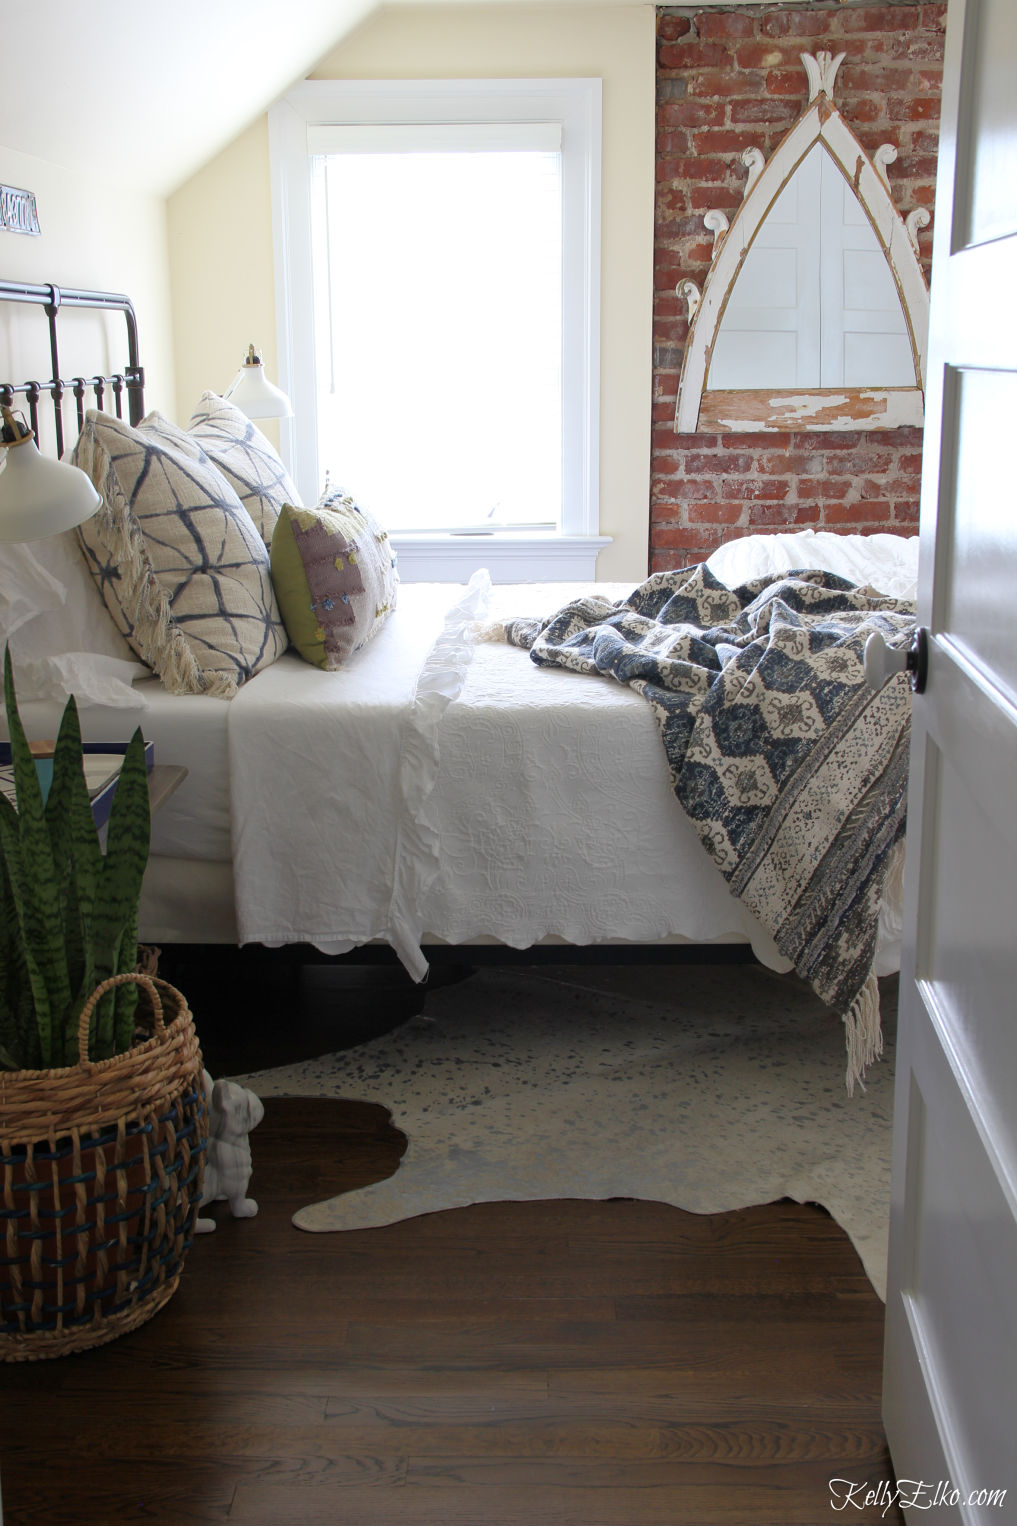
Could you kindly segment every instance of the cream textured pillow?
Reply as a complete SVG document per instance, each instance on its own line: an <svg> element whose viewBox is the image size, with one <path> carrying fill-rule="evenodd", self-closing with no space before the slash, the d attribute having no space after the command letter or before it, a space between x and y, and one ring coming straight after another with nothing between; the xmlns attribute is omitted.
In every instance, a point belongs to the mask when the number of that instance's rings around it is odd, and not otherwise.
<svg viewBox="0 0 1017 1526"><path fill-rule="evenodd" d="M275 660L286 647L285 632L272 590L267 551L247 512L196 441L154 412L134 428L111 415L90 411L71 460L87 473L104 499L97 513L77 530L87 563L115 623L137 655L160 676L170 692L232 696L242 681Z"/></svg>
<svg viewBox="0 0 1017 1526"><path fill-rule="evenodd" d="M241 410L213 392L205 391L189 422L188 432L199 444L236 493L253 520L267 546L270 542L283 503L299 507L301 502L294 485L272 443Z"/></svg>
<svg viewBox="0 0 1017 1526"><path fill-rule="evenodd" d="M273 534L271 552L272 579L290 640L305 660L329 671L339 668L374 636L395 607L398 582L395 554L387 533L347 495L340 491L326 496L313 510L284 505Z"/></svg>

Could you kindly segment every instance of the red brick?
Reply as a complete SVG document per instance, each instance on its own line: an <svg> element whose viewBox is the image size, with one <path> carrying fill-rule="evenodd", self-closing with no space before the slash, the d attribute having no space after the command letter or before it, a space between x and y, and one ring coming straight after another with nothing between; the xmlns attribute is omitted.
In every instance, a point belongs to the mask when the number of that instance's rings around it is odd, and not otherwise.
<svg viewBox="0 0 1017 1526"><path fill-rule="evenodd" d="M808 84L803 69L795 70L772 70L766 76L766 91L768 95L776 97L786 96L801 97L803 108L808 98Z"/></svg>
<svg viewBox="0 0 1017 1526"><path fill-rule="evenodd" d="M685 528L674 526L662 526L654 532L654 545L663 548L693 548L700 547L703 540L703 530Z"/></svg>
<svg viewBox="0 0 1017 1526"><path fill-rule="evenodd" d="M842 473L868 475L877 472L888 472L897 469L897 453L891 448L868 444L860 446L856 452L835 454L829 468ZM887 438L887 434L883 433L880 438L884 442Z"/></svg>
<svg viewBox="0 0 1017 1526"><path fill-rule="evenodd" d="M683 36L689 35L692 30L692 22L690 18L670 15L660 15L658 22L658 37L667 41L674 41Z"/></svg>
<svg viewBox="0 0 1017 1526"><path fill-rule="evenodd" d="M885 114L882 103L871 99L862 99L852 103L849 115L853 125L877 123L882 120Z"/></svg>
<svg viewBox="0 0 1017 1526"><path fill-rule="evenodd" d="M730 114L732 125L742 122L766 124L784 128L788 127L800 115L799 107L804 104L804 94L799 102L797 96L786 100L766 99L738 101L732 103ZM769 148L777 146L774 142Z"/></svg>
<svg viewBox="0 0 1017 1526"><path fill-rule="evenodd" d="M935 177L937 169L938 161L934 154L913 157L907 162L910 175L917 178Z"/></svg>
<svg viewBox="0 0 1017 1526"><path fill-rule="evenodd" d="M763 77L760 73L733 71L729 67L722 69L705 69L690 77L690 91L698 98L756 97L763 88Z"/></svg>
<svg viewBox="0 0 1017 1526"><path fill-rule="evenodd" d="M712 238L707 242L690 246L686 251L688 257L690 270L700 267L708 268L713 256L714 245Z"/></svg>
<svg viewBox="0 0 1017 1526"><path fill-rule="evenodd" d="M669 103L670 112L669 125L691 128L720 127L725 123L725 109L722 103L705 100L687 100Z"/></svg>
<svg viewBox="0 0 1017 1526"><path fill-rule="evenodd" d="M913 60L917 62L926 61L938 62L942 60L944 49L943 35L925 29L921 32L866 39L866 51L871 55Z"/></svg>
<svg viewBox="0 0 1017 1526"><path fill-rule="evenodd" d="M755 24L753 17L727 12L704 12L698 18L698 29L701 37L708 40L713 39L729 42L741 38L748 38L754 36Z"/></svg>
<svg viewBox="0 0 1017 1526"><path fill-rule="evenodd" d="M691 136L686 128L672 128L666 124L658 123L656 146L656 153L663 158L679 160L691 152Z"/></svg>
<svg viewBox="0 0 1017 1526"><path fill-rule="evenodd" d="M687 515L689 523L733 524L741 521L745 506L738 502L708 503L693 503L688 505Z"/></svg>
<svg viewBox="0 0 1017 1526"><path fill-rule="evenodd" d="M657 323L663 323L669 321L676 322L683 322L687 315L687 304L675 295L658 292L654 305L654 313Z"/></svg>
<svg viewBox="0 0 1017 1526"><path fill-rule="evenodd" d="M765 16L761 22L760 30L765 36L780 37L826 37L836 30L841 18L839 14L835 17L830 12L782 12Z"/></svg>
<svg viewBox="0 0 1017 1526"><path fill-rule="evenodd" d="M758 146L758 135L718 127L704 126L703 130L693 131L693 143L696 152L705 154L728 153L739 156L746 147Z"/></svg>
<svg viewBox="0 0 1017 1526"><path fill-rule="evenodd" d="M758 457L756 463L757 470L770 476L780 476L785 473L788 477L810 476L821 470L821 462L816 456L807 454L803 451L789 451L783 454L763 454Z"/></svg>
<svg viewBox="0 0 1017 1526"><path fill-rule="evenodd" d="M685 70L708 68L728 67L730 63L730 54L727 47L722 43L695 41L690 38L671 50L676 56L675 67Z"/></svg>
<svg viewBox="0 0 1017 1526"><path fill-rule="evenodd" d="M936 96L927 96L923 97L890 97L887 102L887 116L893 122L902 121L930 120L938 122L940 114L940 99Z"/></svg>
<svg viewBox="0 0 1017 1526"><path fill-rule="evenodd" d="M768 432L761 432L755 433L745 432L726 434L720 437L720 442L723 448L730 449L758 449L773 448L780 437Z"/></svg>
<svg viewBox="0 0 1017 1526"><path fill-rule="evenodd" d="M850 55L845 60L837 76L837 90L841 97L856 92L868 92L886 94L892 91L910 91L915 85L915 72L906 64L889 64L873 65L862 62L851 64Z"/></svg>
<svg viewBox="0 0 1017 1526"><path fill-rule="evenodd" d="M835 432L824 432L818 435L823 450L833 450L844 451L855 448L865 443L869 437L860 431L837 431Z"/></svg>
<svg viewBox="0 0 1017 1526"><path fill-rule="evenodd" d="M735 59L736 66L741 69L772 68L792 63L794 59L794 50L788 47L782 47L778 42L753 40L739 44L736 50Z"/></svg>
<svg viewBox="0 0 1017 1526"><path fill-rule="evenodd" d="M752 459L750 455L738 456L732 458L725 456L722 461L718 456L700 452L690 452L685 455L684 468L687 474L721 472L730 473L734 471L747 472L752 468Z"/></svg>
<svg viewBox="0 0 1017 1526"><path fill-rule="evenodd" d="M751 526L779 527L820 522L820 513L818 505L806 503L801 504L757 502L748 505L748 521Z"/></svg>
<svg viewBox="0 0 1017 1526"><path fill-rule="evenodd" d="M847 35L864 32L890 32L899 33L918 30L922 24L919 6L915 5L843 10L838 15L839 29L847 41Z"/></svg>
<svg viewBox="0 0 1017 1526"><path fill-rule="evenodd" d="M890 522L890 505L884 501L865 501L856 503L830 503L824 506L824 518L829 524L871 522Z"/></svg>
<svg viewBox="0 0 1017 1526"><path fill-rule="evenodd" d="M740 190L714 185L707 185L694 188L691 196L693 207L701 212L716 208L733 214L741 204L743 197Z"/></svg>
<svg viewBox="0 0 1017 1526"><path fill-rule="evenodd" d="M718 155L711 157L703 155L691 155L684 157L673 157L669 159L669 168L672 179L681 182L690 182L724 184L731 174L731 165L729 157ZM683 185L683 190L687 191L687 187Z"/></svg>
<svg viewBox="0 0 1017 1526"><path fill-rule="evenodd" d="M746 502L769 499L782 500L787 497L790 489L790 483L787 479L747 476L742 478L724 478L722 484L722 491L725 496L732 498L736 496Z"/></svg>

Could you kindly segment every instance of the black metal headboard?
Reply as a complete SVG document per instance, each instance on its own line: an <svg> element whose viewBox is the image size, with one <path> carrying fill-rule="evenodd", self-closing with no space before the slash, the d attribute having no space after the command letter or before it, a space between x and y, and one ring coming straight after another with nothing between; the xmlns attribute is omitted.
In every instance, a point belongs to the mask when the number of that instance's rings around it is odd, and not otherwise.
<svg viewBox="0 0 1017 1526"><path fill-rule="evenodd" d="M52 372L51 380L44 382L0 383L0 403L11 409L17 396L24 397L28 407L32 431L39 437L39 404L45 394L52 398L58 455L64 455L63 399L69 395L75 399L78 429L83 428L86 406L104 409L107 389L111 392L116 416L123 418L123 393L127 394L129 423L138 424L144 415L144 373L139 361L136 317L131 301L121 294L0 281L0 300L42 305L48 318ZM126 320L128 347L128 367L122 374L61 378L57 332L58 314L63 307L122 312Z"/></svg>

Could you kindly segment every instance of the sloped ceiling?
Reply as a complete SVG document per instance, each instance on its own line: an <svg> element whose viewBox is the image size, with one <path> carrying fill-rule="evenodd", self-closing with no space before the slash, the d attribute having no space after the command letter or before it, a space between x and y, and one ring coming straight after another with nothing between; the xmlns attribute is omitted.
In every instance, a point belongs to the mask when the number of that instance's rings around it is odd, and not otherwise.
<svg viewBox="0 0 1017 1526"><path fill-rule="evenodd" d="M373 5L372 0L26 0L16 8L9 6L0 58L0 145L74 168L102 165L104 179L166 196L315 64Z"/></svg>
<svg viewBox="0 0 1017 1526"><path fill-rule="evenodd" d="M88 169L101 159L103 179L156 195L168 195L292 85L376 7L376 0L26 0L9 7L0 58L0 146L72 168ZM698 0L699 5L749 3L753 0ZM653 0L602 0L606 3L647 4Z"/></svg>

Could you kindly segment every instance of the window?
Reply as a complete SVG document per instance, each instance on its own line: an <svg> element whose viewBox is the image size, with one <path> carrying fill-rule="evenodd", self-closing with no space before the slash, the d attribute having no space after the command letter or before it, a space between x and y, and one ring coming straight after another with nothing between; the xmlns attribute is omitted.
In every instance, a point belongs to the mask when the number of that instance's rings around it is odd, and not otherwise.
<svg viewBox="0 0 1017 1526"><path fill-rule="evenodd" d="M394 537L403 577L460 577L481 563L501 577L594 577L596 552L607 542L597 534L600 81L306 82L270 113L281 383L292 396L296 417L281 441L304 497L313 502L326 473L375 511Z"/></svg>

